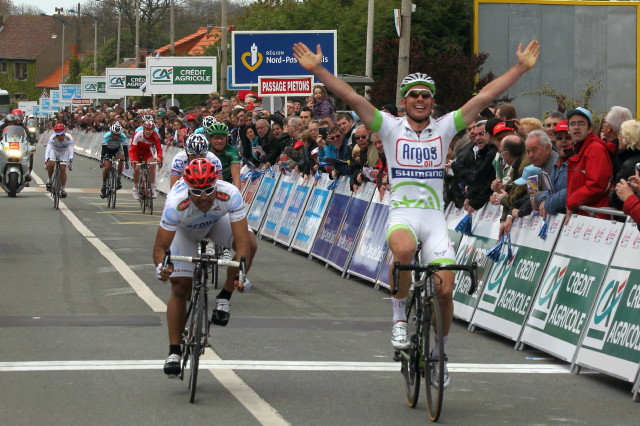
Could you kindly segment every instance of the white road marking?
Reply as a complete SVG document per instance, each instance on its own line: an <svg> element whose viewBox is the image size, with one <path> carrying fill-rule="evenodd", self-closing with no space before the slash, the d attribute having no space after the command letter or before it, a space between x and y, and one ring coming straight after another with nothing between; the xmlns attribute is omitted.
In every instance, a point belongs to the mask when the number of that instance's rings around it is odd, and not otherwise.
<svg viewBox="0 0 640 426"><path fill-rule="evenodd" d="M396 362L300 361L266 361L244 360L222 360L213 353L208 351L200 358L200 367L211 371L220 381L227 380L224 372L235 370L303 371L325 371L382 372L399 370L400 364ZM0 371L8 372L25 371L79 371L102 370L158 370L163 364L162 360L96 360L92 361L43 361L21 362L0 362ZM448 370L453 373L525 374L570 374L570 366L559 364L479 364L447 363ZM247 402L245 394L236 396ZM247 387L252 393L254 391ZM241 386L246 386L243 382Z"/></svg>
<svg viewBox="0 0 640 426"><path fill-rule="evenodd" d="M105 244L90 231L68 208L64 203L60 201L59 208L74 226L115 268L129 284L143 301L149 305L154 312L166 312L166 306L132 270L125 262L121 259ZM278 412L245 383L232 370L228 369L224 371L209 370L231 394L263 425L291 425ZM209 360L222 361L215 352L208 348L201 358L202 362ZM154 370L162 365L164 361L152 361ZM45 184L36 174L32 173L39 186ZM100 361L92 361L93 365L100 364Z"/></svg>

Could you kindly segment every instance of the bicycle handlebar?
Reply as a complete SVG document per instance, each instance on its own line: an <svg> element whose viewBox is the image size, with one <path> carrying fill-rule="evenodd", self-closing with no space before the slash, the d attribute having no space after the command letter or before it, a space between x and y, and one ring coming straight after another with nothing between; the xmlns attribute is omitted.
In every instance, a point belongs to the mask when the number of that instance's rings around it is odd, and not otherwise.
<svg viewBox="0 0 640 426"><path fill-rule="evenodd" d="M163 260L163 269L173 260L178 262L195 263L201 263L206 265L211 264L216 264L219 266L226 266L239 268L239 282L243 284L246 273L246 260L244 256L241 257L240 261L236 261L216 258L212 255L190 256L172 256L170 250L166 248Z"/></svg>
<svg viewBox="0 0 640 426"><path fill-rule="evenodd" d="M399 271L409 271L426 272L429 274L444 270L455 271L465 271L469 273L471 278L471 285L467 294L471 295L476 291L477 283L477 262L472 262L472 265L448 264L433 264L429 265L409 264L401 264L398 262L394 262L393 280L392 287L392 295L395 295L399 289Z"/></svg>

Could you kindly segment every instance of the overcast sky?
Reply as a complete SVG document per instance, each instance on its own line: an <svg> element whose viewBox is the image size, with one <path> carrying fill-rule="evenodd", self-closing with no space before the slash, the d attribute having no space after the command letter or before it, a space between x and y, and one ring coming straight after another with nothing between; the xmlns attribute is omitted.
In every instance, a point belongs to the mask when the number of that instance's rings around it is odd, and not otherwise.
<svg viewBox="0 0 640 426"><path fill-rule="evenodd" d="M55 7L63 7L65 11L68 9L76 9L79 2L81 5L86 2L86 0L82 1L74 0L23 0L25 1L17 0L12 1L16 6L23 5L30 5L41 9L44 13L49 14L55 14Z"/></svg>

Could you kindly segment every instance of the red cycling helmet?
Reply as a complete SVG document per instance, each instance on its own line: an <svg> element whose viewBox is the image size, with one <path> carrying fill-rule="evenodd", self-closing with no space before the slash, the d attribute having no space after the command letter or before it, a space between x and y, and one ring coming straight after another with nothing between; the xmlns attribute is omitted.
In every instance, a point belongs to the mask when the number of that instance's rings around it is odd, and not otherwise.
<svg viewBox="0 0 640 426"><path fill-rule="evenodd" d="M66 127L63 123L57 123L54 127L53 129L56 135L61 135L65 133Z"/></svg>
<svg viewBox="0 0 640 426"><path fill-rule="evenodd" d="M11 114L18 115L22 115L20 116L24 115L22 110L18 109L15 109L11 111Z"/></svg>
<svg viewBox="0 0 640 426"><path fill-rule="evenodd" d="M196 118L195 114L188 114L186 118L187 121L192 121L190 120L196 121Z"/></svg>
<svg viewBox="0 0 640 426"><path fill-rule="evenodd" d="M155 130L155 125L153 121L145 121L142 123L142 127L145 129Z"/></svg>
<svg viewBox="0 0 640 426"><path fill-rule="evenodd" d="M198 158L191 161L184 169L183 176L184 181L189 187L196 188L207 188L215 185L219 174L219 171L216 165L203 158Z"/></svg>

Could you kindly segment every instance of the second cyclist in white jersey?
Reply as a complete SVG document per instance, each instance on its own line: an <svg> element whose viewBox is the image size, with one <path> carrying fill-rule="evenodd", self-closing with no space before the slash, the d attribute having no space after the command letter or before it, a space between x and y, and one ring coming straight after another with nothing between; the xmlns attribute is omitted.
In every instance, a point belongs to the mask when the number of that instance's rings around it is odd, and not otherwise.
<svg viewBox="0 0 640 426"><path fill-rule="evenodd" d="M122 127L118 122L111 126L110 131L105 134L102 141L102 147L100 165L103 169L102 174L102 185L100 194L101 198L106 198L106 183L111 165L112 159L122 160L118 164L117 189L122 189L121 178L124 166L129 169L129 158L128 139Z"/></svg>
<svg viewBox="0 0 640 426"><path fill-rule="evenodd" d="M205 135L200 133L194 133L188 137L184 145L184 150L175 155L173 159L170 174L170 183L169 187L172 188L176 182L180 179L187 164L195 158L205 158L210 162L215 164L218 170L222 170L222 166L220 161L217 156L209 151L209 144Z"/></svg>

